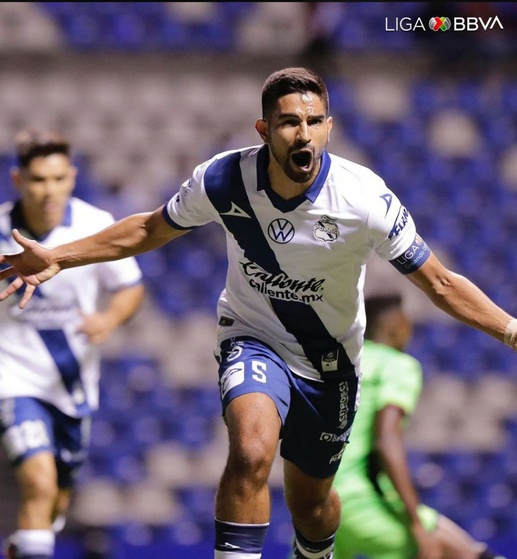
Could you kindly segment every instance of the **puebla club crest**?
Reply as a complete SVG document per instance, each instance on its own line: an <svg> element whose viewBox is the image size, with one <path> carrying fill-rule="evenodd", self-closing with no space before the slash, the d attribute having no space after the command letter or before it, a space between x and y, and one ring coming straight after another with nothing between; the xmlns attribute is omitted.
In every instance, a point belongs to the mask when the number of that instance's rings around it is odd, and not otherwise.
<svg viewBox="0 0 517 559"><path fill-rule="evenodd" d="M331 243L336 242L339 235L339 230L336 224L337 220L329 217L324 214L317 222L314 226L313 233L315 238L324 242L327 243L327 242Z"/></svg>

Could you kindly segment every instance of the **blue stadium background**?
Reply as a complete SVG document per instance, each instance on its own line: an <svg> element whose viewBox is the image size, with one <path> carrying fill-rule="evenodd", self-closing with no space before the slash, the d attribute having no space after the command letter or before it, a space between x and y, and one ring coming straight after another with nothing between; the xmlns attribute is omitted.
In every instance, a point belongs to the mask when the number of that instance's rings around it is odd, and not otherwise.
<svg viewBox="0 0 517 559"><path fill-rule="evenodd" d="M449 3L437 13L436 3L414 2L281 3L244 2L31 2L0 4L0 148L1 202L13 195L9 180L14 133L25 125L46 125L63 129L75 144L79 176L76 195L110 209L118 218L133 211L152 210L174 193L196 164L222 149L259 143L252 126L259 115L260 88L266 75L277 68L302 63L312 65L328 79L335 130L330 150L376 169L410 210L424 239L457 271L468 276L507 311L517 316L516 260L513 247L517 232L517 74L512 55L517 47L517 3ZM220 412L212 350L215 302L224 281L226 259L221 232L208 226L140 259L149 293L144 311L105 347L100 409L94 419L91 458L81 474L70 520L58 543L57 559L163 557L212 557L214 491L224 462L226 443ZM517 360L508 348L433 311L409 285L407 305L417 324L410 352L423 363L427 384L408 436L411 464L422 499L510 557L517 543ZM282 496L280 465L272 476L273 518L264 557L286 557L292 532ZM482 18L470 21L501 22L487 30L435 33L427 28L430 16ZM383 267L372 269L367 291L401 286ZM425 30L389 31L397 20L425 24ZM7 511L15 496L9 495L0 505Z"/></svg>

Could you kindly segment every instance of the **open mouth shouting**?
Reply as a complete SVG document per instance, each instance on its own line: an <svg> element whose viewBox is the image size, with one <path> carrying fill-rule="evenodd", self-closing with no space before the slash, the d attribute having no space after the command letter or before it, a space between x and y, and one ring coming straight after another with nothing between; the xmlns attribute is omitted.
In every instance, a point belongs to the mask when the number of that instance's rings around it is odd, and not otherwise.
<svg viewBox="0 0 517 559"><path fill-rule="evenodd" d="M291 160L292 164L296 167L298 171L305 173L310 173L312 170L314 162L314 157L313 152L309 149L304 149L296 152L291 155Z"/></svg>

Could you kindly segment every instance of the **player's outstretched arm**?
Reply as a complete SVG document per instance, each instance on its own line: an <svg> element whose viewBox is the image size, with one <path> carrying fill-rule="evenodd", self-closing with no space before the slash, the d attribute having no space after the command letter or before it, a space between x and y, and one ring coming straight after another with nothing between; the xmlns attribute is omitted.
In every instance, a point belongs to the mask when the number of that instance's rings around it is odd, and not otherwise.
<svg viewBox="0 0 517 559"><path fill-rule="evenodd" d="M0 272L0 280L17 275L14 281L0 293L0 302L16 292L25 283L26 290L19 304L19 308L24 308L37 287L64 269L100 262L117 260L152 250L187 232L173 228L164 220L161 207L153 212L136 214L122 219L96 234L52 248L45 248L38 243L23 236L17 230L13 230L13 237L23 250L19 253L0 255L0 265L5 264L10 266Z"/></svg>
<svg viewBox="0 0 517 559"><path fill-rule="evenodd" d="M435 305L454 318L470 326L480 330L503 342L517 351L517 320L497 305L473 283L467 278L444 267L434 254L431 254L428 260L416 271L406 276L430 298Z"/></svg>

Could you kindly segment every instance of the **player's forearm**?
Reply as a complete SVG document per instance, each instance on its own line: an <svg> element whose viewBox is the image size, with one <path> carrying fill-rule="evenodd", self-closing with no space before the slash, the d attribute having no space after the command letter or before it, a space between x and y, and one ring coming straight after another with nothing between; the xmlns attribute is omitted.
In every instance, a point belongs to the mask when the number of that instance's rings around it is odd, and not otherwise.
<svg viewBox="0 0 517 559"><path fill-rule="evenodd" d="M412 524L418 524L420 521L417 513L420 502L410 474L403 442L395 436L378 442L378 450L382 467L385 471L404 504L409 518Z"/></svg>
<svg viewBox="0 0 517 559"><path fill-rule="evenodd" d="M436 306L454 318L468 325L481 330L499 340L504 342L504 333L512 317L497 305L473 283L466 277L446 269L432 255L420 270L407 277L418 287L423 290Z"/></svg>
<svg viewBox="0 0 517 559"><path fill-rule="evenodd" d="M512 317L494 303L476 286L468 279L460 275L451 273L451 281L439 292L430 294L433 302L440 308L453 317L502 341L506 327Z"/></svg>
<svg viewBox="0 0 517 559"><path fill-rule="evenodd" d="M53 248L51 256L61 269L70 268L100 262L117 260L140 254L158 247L165 243L169 239L163 239L153 233L153 229L149 228L150 219L153 214L149 213L143 213L130 216L119 221L96 234Z"/></svg>

